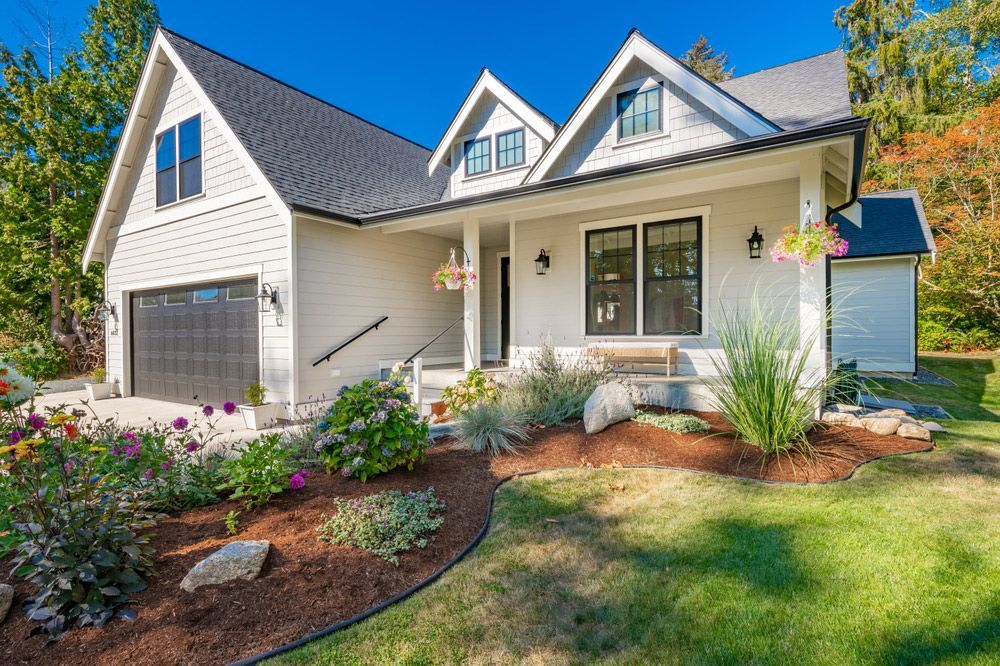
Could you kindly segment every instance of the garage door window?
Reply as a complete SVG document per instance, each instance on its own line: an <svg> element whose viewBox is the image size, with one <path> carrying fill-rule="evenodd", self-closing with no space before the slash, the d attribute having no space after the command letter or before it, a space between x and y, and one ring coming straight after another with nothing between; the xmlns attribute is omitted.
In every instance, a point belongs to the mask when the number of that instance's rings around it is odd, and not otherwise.
<svg viewBox="0 0 1000 666"><path fill-rule="evenodd" d="M154 295L150 296L140 296L140 308L153 308L158 306L159 302L158 296Z"/></svg>
<svg viewBox="0 0 1000 666"><path fill-rule="evenodd" d="M214 303L218 301L218 296L219 290L216 288L211 288L209 289L202 289L194 291L194 303Z"/></svg>
<svg viewBox="0 0 1000 666"><path fill-rule="evenodd" d="M248 300L256 297L256 287L251 284L227 287L227 300L231 301Z"/></svg>
<svg viewBox="0 0 1000 666"><path fill-rule="evenodd" d="M176 291L172 292L166 292L164 301L165 305L170 306L184 305L186 302L186 291Z"/></svg>

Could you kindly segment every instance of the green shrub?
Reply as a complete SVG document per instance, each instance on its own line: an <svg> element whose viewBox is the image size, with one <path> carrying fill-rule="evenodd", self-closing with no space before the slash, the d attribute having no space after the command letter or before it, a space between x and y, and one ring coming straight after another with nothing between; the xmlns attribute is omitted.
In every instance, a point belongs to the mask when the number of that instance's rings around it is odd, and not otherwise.
<svg viewBox="0 0 1000 666"><path fill-rule="evenodd" d="M98 367L93 370L92 375L95 383L104 383L106 376L106 370L102 367Z"/></svg>
<svg viewBox="0 0 1000 666"><path fill-rule="evenodd" d="M744 441L760 447L766 455L778 455L794 449L811 451L806 435L813 425L813 416L827 390L829 380L808 370L808 353L800 347L799 320L764 307L755 292L745 310L735 310L723 305L713 328L720 341L724 357L711 356L717 376L707 379L714 406L729 422ZM813 340L805 340L806 349L811 348Z"/></svg>
<svg viewBox="0 0 1000 666"><path fill-rule="evenodd" d="M990 331L981 328L963 329L948 326L938 321L921 319L918 324L918 343L921 350L932 351L966 352L984 350L991 350L1000 348L1000 336Z"/></svg>
<svg viewBox="0 0 1000 666"><path fill-rule="evenodd" d="M0 324L0 362L12 363L23 373L39 381L46 381L56 377L69 366L69 356L65 349L56 344L46 326L29 313L21 310L5 314Z"/></svg>
<svg viewBox="0 0 1000 666"><path fill-rule="evenodd" d="M642 411L638 411L633 419L635 422L651 425L664 430L681 433L701 433L710 431L710 425L705 420L693 415L681 413L666 413L662 414Z"/></svg>
<svg viewBox="0 0 1000 666"><path fill-rule="evenodd" d="M282 492L288 487L289 479L295 472L295 467L291 459L292 451L282 446L279 434L274 433L251 442L234 457L221 462L224 480L219 486L219 490L231 491L230 500L242 500L248 510L265 505L273 496Z"/></svg>
<svg viewBox="0 0 1000 666"><path fill-rule="evenodd" d="M495 402L500 394L500 387L495 380L489 377L479 368L475 368L468 372L467 376L453 385L446 387L442 392L441 398L450 413L457 416L472 405L482 402Z"/></svg>
<svg viewBox="0 0 1000 666"><path fill-rule="evenodd" d="M615 377L611 366L605 357L581 355L559 356L550 342L546 341L540 348L529 356L527 366L514 374L505 391L505 400L512 411L524 415L528 422L551 425L573 418L582 418L584 405L597 386Z"/></svg>
<svg viewBox="0 0 1000 666"><path fill-rule="evenodd" d="M352 387L343 387L328 415L319 425L320 436L315 445L328 470L339 469L344 476L361 478L362 482L373 476L404 465L411 471L415 464L424 460L425 451L429 444L429 429L425 420L421 419L411 400L404 383L398 376L387 380L367 379Z"/></svg>
<svg viewBox="0 0 1000 666"><path fill-rule="evenodd" d="M492 456L515 452L529 439L527 419L524 415L512 410L503 400L499 402L482 402L473 404L459 414L454 422L455 434L461 446L477 453L485 452Z"/></svg>
<svg viewBox="0 0 1000 666"><path fill-rule="evenodd" d="M253 407L259 407L265 404L267 388L259 382L250 383L245 390L245 397L249 405Z"/></svg>
<svg viewBox="0 0 1000 666"><path fill-rule="evenodd" d="M323 516L323 521L317 530L320 534L319 540L326 543L362 548L398 566L398 554L412 549L426 547L430 535L443 524L445 504L436 497L433 486L424 491L415 491L404 494L394 490L382 492L353 500L336 498L334 502L337 512L331 516Z"/></svg>

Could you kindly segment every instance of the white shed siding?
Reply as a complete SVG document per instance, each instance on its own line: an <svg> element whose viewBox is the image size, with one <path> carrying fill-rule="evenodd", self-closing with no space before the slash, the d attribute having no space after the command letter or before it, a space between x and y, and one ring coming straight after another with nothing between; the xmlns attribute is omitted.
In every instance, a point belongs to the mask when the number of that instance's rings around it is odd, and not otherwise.
<svg viewBox="0 0 1000 666"><path fill-rule="evenodd" d="M453 240L416 232L385 234L379 229L350 229L298 217L296 221L297 254L299 387L300 400L330 396L341 386L378 374L380 361L403 360L463 314L462 291L432 290L431 275L447 256ZM460 360L462 355L462 328L459 324L422 354L428 364L434 359ZM312 367L312 361L383 315L388 315L388 321L339 352L328 362Z"/></svg>
<svg viewBox="0 0 1000 666"><path fill-rule="evenodd" d="M545 146L543 139L530 129L526 123L512 112L491 93L487 91L483 94L474 110L459 131L459 141L452 146L451 162L452 168L450 191L454 198L498 190L520 184L530 167L540 156ZM521 127L525 129L525 165L497 171L496 134ZM491 161L492 169L490 173L466 177L465 168L464 145L467 140L491 137Z"/></svg>
<svg viewBox="0 0 1000 666"><path fill-rule="evenodd" d="M712 375L712 367L705 351L718 348L718 340L710 334L712 317L717 316L720 301L733 308L746 300L755 288L787 317L798 318L799 273L795 265L773 263L767 259L750 260L746 240L756 224L769 243L778 238L783 227L796 220L799 194L797 179L682 197L628 209L617 208L603 216L594 213L566 218L516 222L515 229L514 330L512 334L517 356L522 357L549 335L557 348L577 349L589 343L638 344L648 346L659 341L680 341L681 372ZM703 293L707 306L702 329L709 335L701 339L690 336L590 338L584 336L582 290L584 275L580 224L606 219L608 228L625 224L614 219L624 216L669 211L710 205L711 211L705 230ZM535 276L533 260L541 246L551 254L551 268L546 276ZM641 228L637 233L637 242L642 243Z"/></svg>
<svg viewBox="0 0 1000 666"><path fill-rule="evenodd" d="M122 389L130 390L128 350L129 290L240 277L258 278L278 288L280 296L279 317L270 313L261 316L261 380L270 389L269 400L280 402L289 401L291 369L289 345L290 301L288 226L282 214L271 205L261 184L255 183L237 153L228 145L213 118L205 114L186 81L171 71L158 92L159 100L135 162L142 165L128 186L122 200L129 202L110 228L106 240L105 268L108 299L115 305L120 323L111 327L107 342L108 376L122 382ZM159 129L202 112L203 134L204 196L156 210L153 138Z"/></svg>
<svg viewBox="0 0 1000 666"><path fill-rule="evenodd" d="M593 114L587 120L550 170L551 177L560 177L638 162L717 145L746 137L747 135L641 61L635 61L626 68L613 87L611 93L601 100ZM638 85L650 77L664 82L662 103L668 132L645 139L619 144L617 136L617 94L625 91L620 87L633 84Z"/></svg>
<svg viewBox="0 0 1000 666"><path fill-rule="evenodd" d="M915 261L913 257L890 258L852 261L833 261L831 278L834 306L834 321L832 347L835 359L853 358L858 360L859 369L898 372L913 372L915 368L915 304L914 279Z"/></svg>

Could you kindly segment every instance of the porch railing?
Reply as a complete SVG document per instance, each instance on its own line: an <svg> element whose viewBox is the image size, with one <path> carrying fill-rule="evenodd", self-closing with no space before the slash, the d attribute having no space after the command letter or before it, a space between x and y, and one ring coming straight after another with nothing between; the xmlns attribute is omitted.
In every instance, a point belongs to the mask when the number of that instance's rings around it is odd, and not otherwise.
<svg viewBox="0 0 1000 666"><path fill-rule="evenodd" d="M383 315L361 330L345 340L332 349L326 354L312 363L313 368L317 366L321 363L329 360L335 354L351 344L372 330L376 330L383 323L388 319L388 315Z"/></svg>

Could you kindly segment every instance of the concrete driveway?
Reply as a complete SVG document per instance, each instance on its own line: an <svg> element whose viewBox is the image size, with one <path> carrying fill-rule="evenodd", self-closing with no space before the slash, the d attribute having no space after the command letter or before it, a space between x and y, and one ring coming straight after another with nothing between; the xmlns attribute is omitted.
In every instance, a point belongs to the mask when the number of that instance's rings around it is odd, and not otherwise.
<svg viewBox="0 0 1000 666"><path fill-rule="evenodd" d="M204 427L207 420L196 405L174 403L138 397L111 398L106 400L90 401L85 390L50 393L36 398L35 407L40 412L48 408L82 409L89 414L95 414L101 420L114 417L123 425L138 427L155 424L168 424L181 415L196 426ZM212 419L216 424L216 431L220 434L216 441L229 442L247 442L265 433L284 431L281 427L260 431L247 430L239 412L229 416L223 414L221 405L214 405L216 411Z"/></svg>

